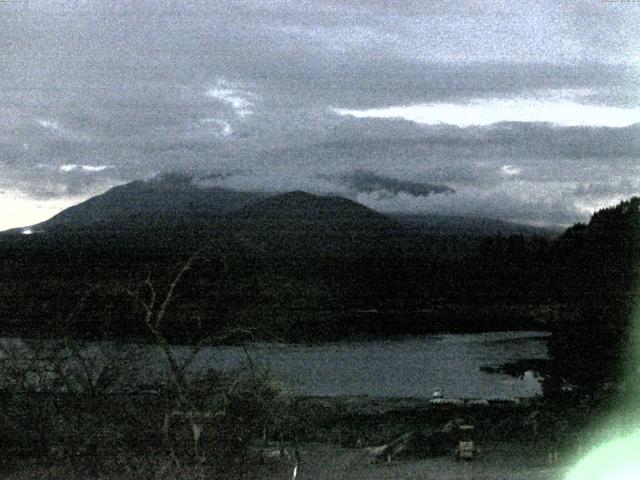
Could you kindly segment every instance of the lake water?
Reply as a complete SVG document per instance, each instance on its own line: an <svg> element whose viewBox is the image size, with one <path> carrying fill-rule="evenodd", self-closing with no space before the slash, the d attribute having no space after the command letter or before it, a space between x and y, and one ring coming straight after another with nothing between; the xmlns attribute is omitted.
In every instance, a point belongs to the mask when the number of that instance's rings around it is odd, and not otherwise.
<svg viewBox="0 0 640 480"><path fill-rule="evenodd" d="M536 396L541 393L540 381L530 372L519 378L479 371L482 365L497 365L517 360L530 358L543 359L548 358L545 335L539 332L493 332L495 333L431 335L384 341L341 342L317 345L255 345L248 350L255 364L268 368L292 393L315 396L364 395L387 397L431 397L434 390L439 388L445 397L468 398L503 398ZM196 366L200 368L209 365L227 369L239 366L247 358L241 350L230 346L204 351Z"/></svg>
<svg viewBox="0 0 640 480"><path fill-rule="evenodd" d="M366 395L380 397L431 397L435 389L440 389L444 397L463 398L506 398L535 396L541 393L540 381L529 371L521 378L514 378L507 375L486 373L479 370L482 365L497 365L522 359L543 359L548 357L544 334L539 332L493 332L478 334L450 334L409 337L383 341L341 342L315 345L255 344L248 346L247 350L255 367L267 370L292 394L319 396ZM226 371L235 369L247 363L246 353L241 347L211 347L202 350L192 366L191 372L215 369ZM165 363L163 353L148 347L135 347L146 351L144 356L144 379L149 380L161 377ZM93 355L102 348L94 344L86 349L87 355ZM188 353L187 347L175 347L179 357L184 358ZM16 340L11 340L14 349Z"/></svg>

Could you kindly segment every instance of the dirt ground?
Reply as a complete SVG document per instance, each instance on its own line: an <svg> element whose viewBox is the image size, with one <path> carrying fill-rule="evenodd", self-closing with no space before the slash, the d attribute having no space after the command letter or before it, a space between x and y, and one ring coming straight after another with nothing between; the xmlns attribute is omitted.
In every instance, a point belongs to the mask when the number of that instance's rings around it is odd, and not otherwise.
<svg viewBox="0 0 640 480"><path fill-rule="evenodd" d="M386 463L373 464L368 462L367 454L362 449L348 449L326 444L306 444L301 449L302 462L299 469L298 480L305 480L439 480L539 480L561 480L567 468L559 465L548 466L545 453L532 446L497 444L486 445L474 461L456 461L452 456L427 459L399 459ZM278 469L273 465L267 466L261 478L277 480L291 478L292 469L290 465L280 465Z"/></svg>
<svg viewBox="0 0 640 480"><path fill-rule="evenodd" d="M497 443L483 446L482 452L472 461L456 461L452 456L424 459L398 459L382 463L370 463L366 452L362 449L349 449L325 443L307 443L300 447L301 460L297 480L519 480L562 480L567 468L561 465L548 465L546 454L535 445L514 445L506 443ZM10 480L61 479L70 480L114 480L122 477L105 473L95 476L74 472L63 467L45 468L25 465L8 475L1 477ZM292 480L293 466L290 460L273 457L249 470L215 477L224 480ZM160 477L166 480L181 480L202 478L214 478L201 471L175 471L166 473ZM141 476L133 474L126 478L159 478L154 474Z"/></svg>

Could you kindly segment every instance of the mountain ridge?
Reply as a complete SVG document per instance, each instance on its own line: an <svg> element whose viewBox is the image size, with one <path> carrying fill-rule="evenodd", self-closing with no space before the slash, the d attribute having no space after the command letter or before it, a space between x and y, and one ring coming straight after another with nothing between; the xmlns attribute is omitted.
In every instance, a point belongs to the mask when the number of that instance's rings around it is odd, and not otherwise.
<svg viewBox="0 0 640 480"><path fill-rule="evenodd" d="M436 235L465 235L472 236L513 235L554 235L558 233L557 229L547 229L487 218L461 217L431 214L391 212L378 212L348 198L332 195L318 195L299 190L282 193L269 193L261 191L240 191L214 186L198 184L196 178L174 174L161 176L146 180L138 180L114 187L103 193L66 209L47 220L33 225L7 230L0 234L22 233L23 231L40 232L52 229L86 229L91 228L112 229L127 228L127 223L138 222L145 226L173 218L170 223L176 224L181 222L208 223L219 217L225 217L236 220L243 217L257 219L256 212L251 213L251 209L259 209L267 216L269 208L275 208L285 202L293 214L300 205L305 204L317 213L330 210L329 206L338 210L357 205L368 210L359 210L364 217L371 218L383 216L413 233ZM270 201L270 204L260 205L264 201ZM320 203L324 203L326 208L321 208Z"/></svg>

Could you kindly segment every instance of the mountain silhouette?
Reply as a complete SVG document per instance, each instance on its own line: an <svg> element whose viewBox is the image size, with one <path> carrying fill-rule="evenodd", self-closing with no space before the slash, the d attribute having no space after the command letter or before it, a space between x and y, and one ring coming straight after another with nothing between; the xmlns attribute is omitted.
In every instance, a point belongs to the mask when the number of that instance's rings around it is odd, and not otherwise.
<svg viewBox="0 0 640 480"><path fill-rule="evenodd" d="M314 256L318 255L341 256L355 256L372 255L398 252L398 245L406 240L406 233L401 225L388 217L358 203L342 197L316 195L300 191L295 191L268 198L246 206L239 210L228 215L229 224L235 224L237 229L246 233L270 255L279 256Z"/></svg>
<svg viewBox="0 0 640 480"><path fill-rule="evenodd" d="M190 177L178 174L166 174L147 180L136 181L112 188L103 194L91 198L77 205L68 208L46 221L31 227L32 231L44 231L61 227L72 228L111 228L116 229L127 228L132 222L149 225L155 222L184 220L206 219L235 210L266 195L261 193L243 192L216 187L208 187L200 186Z"/></svg>

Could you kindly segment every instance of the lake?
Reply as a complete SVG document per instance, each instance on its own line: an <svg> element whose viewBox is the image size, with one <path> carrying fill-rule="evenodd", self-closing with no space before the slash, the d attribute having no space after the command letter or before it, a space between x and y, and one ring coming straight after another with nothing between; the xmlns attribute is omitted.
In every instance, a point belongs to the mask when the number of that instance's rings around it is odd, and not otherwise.
<svg viewBox="0 0 640 480"><path fill-rule="evenodd" d="M444 334L406 337L389 340L348 341L313 345L293 344L251 344L246 349L256 368L268 370L287 391L299 395L322 396L365 395L380 397L431 397L435 389L440 389L444 397L461 398L505 398L537 396L541 393L541 382L532 372L528 372L521 378L479 371L482 365L497 365L523 359L547 359L546 334L539 332L492 332L477 334ZM191 373L213 369L229 371L247 364L247 356L242 347L209 347L202 350L190 369ZM136 354L127 361L140 364L136 367L146 381L162 378L164 369L164 354L150 346L134 346ZM83 356L92 357L92 365L100 365L101 352L106 344L91 344L83 349ZM21 356L29 349L28 344L16 339L4 339L2 344L4 352L10 348ZM186 347L174 347L178 357L185 358L190 350Z"/></svg>
<svg viewBox="0 0 640 480"><path fill-rule="evenodd" d="M386 397L431 397L434 390L439 388L445 397L468 398L493 398L530 397L541 393L541 382L529 371L521 378L479 371L482 365L497 365L522 359L547 359L546 334L539 332L494 332L477 334L451 334L410 337L384 341L341 342L316 345L255 345L248 349L255 364L266 368L294 394L320 396L363 395ZM205 350L196 365L199 369L208 365L226 369L237 367L247 358L238 347L222 347Z"/></svg>

